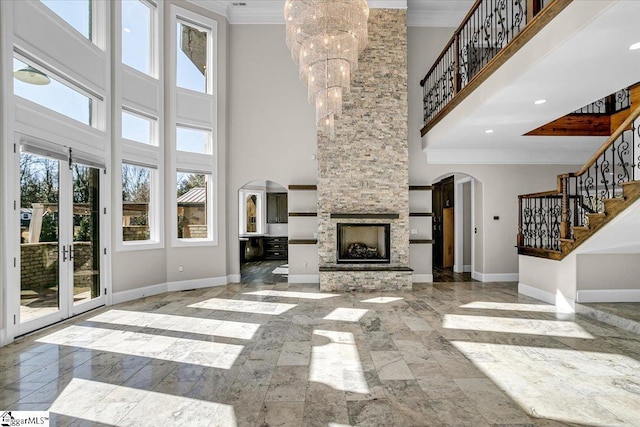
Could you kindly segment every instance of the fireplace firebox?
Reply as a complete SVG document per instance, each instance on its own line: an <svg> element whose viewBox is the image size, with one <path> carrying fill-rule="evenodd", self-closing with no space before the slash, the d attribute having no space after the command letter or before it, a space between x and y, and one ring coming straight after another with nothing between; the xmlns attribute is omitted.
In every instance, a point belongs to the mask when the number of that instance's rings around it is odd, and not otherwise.
<svg viewBox="0 0 640 427"><path fill-rule="evenodd" d="M362 263L373 264L378 263L382 264L386 263L390 263L390 224L365 224L337 223L337 263Z"/></svg>

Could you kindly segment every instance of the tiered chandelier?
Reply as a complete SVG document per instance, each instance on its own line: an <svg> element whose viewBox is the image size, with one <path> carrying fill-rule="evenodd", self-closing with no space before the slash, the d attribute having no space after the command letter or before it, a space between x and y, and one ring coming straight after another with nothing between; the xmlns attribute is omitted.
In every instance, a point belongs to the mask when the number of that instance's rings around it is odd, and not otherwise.
<svg viewBox="0 0 640 427"><path fill-rule="evenodd" d="M342 96L350 90L351 74L358 68L358 56L365 48L368 36L367 26L369 8L366 0L287 0L285 4L286 44L291 51L293 60L299 65L300 80L308 86L308 102L316 107L316 121L318 128L328 133L333 140L335 136L334 117L342 113Z"/></svg>

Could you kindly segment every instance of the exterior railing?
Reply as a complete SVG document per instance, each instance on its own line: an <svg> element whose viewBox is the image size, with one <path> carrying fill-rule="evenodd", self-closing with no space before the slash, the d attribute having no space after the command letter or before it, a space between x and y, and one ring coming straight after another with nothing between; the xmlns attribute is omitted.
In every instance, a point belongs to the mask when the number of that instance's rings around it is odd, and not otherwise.
<svg viewBox="0 0 640 427"><path fill-rule="evenodd" d="M477 0L440 55L420 83L423 88L423 109L425 126L438 115L451 100L504 48L512 41L531 20L553 0Z"/></svg>
<svg viewBox="0 0 640 427"><path fill-rule="evenodd" d="M517 245L521 247L560 251L561 247L560 239L572 239L574 227L588 226L588 213L604 213L604 200L623 197L622 183L640 180L640 107L633 111L630 115L579 171L558 176L558 189L552 191L518 196L518 207L519 211Z"/></svg>

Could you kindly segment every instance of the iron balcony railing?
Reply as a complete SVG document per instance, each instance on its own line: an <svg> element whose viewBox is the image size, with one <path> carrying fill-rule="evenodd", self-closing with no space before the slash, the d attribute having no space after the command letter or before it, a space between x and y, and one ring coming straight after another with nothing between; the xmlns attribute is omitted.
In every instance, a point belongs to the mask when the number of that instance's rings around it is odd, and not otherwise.
<svg viewBox="0 0 640 427"><path fill-rule="evenodd" d="M528 248L557 251L561 250L561 239L572 239L574 235L574 228L588 226L588 214L605 213L605 200L623 197L623 183L640 180L640 107L634 110L630 115L579 171L558 176L558 190L519 196L518 205L519 211L517 244L518 248Z"/></svg>
<svg viewBox="0 0 640 427"><path fill-rule="evenodd" d="M423 88L423 110L425 127L448 105L461 90L465 88L484 67L521 32L526 25L541 11L556 0L477 0L440 55L420 83Z"/></svg>

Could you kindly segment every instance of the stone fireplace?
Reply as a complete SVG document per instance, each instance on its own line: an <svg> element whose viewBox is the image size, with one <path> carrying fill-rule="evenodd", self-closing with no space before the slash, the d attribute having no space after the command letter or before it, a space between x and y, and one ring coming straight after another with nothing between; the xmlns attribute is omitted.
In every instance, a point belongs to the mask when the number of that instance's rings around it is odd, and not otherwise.
<svg viewBox="0 0 640 427"><path fill-rule="evenodd" d="M336 137L332 140L322 133L318 133L318 244L320 287L322 291L358 290L362 291L411 290L411 270L409 266L409 196L408 192L407 71L406 55L407 47L406 11L393 9L372 9L369 18L369 43L360 58L358 70L353 74L350 93L344 96L343 113L336 121ZM347 227L360 228L371 227L370 236L351 243L364 243L366 248L360 247L355 251L367 254L375 248L376 257L383 258L357 259L342 256L343 249L339 241ZM380 229L387 230L388 242L380 243Z"/></svg>

